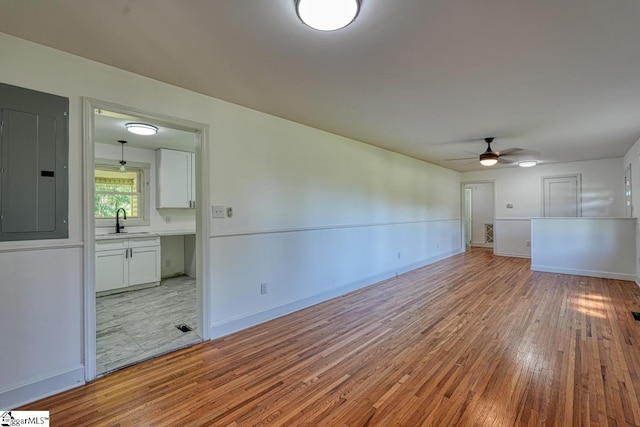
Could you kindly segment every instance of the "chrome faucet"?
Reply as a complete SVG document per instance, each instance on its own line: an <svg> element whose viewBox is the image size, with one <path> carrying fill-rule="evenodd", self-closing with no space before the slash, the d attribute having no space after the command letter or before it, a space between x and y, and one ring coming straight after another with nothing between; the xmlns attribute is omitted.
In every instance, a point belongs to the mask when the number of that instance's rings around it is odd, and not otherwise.
<svg viewBox="0 0 640 427"><path fill-rule="evenodd" d="M123 219L127 220L126 219L126 212L124 208L119 208L116 212L116 233L120 233L121 232L120 230L126 227L123 224L121 227L120 222L119 214L121 210L123 214Z"/></svg>

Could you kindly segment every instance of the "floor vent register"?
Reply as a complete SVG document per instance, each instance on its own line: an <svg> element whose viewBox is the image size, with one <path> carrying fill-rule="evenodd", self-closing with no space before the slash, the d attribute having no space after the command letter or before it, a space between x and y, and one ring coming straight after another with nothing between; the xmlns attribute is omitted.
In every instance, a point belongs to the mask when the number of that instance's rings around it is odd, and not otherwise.
<svg viewBox="0 0 640 427"><path fill-rule="evenodd" d="M176 328L183 332L187 332L192 331L192 328L185 324L179 324L181 325L177 325Z"/></svg>

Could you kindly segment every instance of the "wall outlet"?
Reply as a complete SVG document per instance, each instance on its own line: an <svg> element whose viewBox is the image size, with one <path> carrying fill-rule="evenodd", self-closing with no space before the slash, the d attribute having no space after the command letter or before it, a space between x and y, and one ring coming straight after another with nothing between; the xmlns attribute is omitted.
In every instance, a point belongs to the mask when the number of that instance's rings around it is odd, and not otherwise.
<svg viewBox="0 0 640 427"><path fill-rule="evenodd" d="M531 242L529 241L526 242L526 247L530 247L531 246Z"/></svg>
<svg viewBox="0 0 640 427"><path fill-rule="evenodd" d="M226 213L227 217L231 218L233 215L233 209L232 207L228 207L226 210Z"/></svg>
<svg viewBox="0 0 640 427"><path fill-rule="evenodd" d="M212 217L215 218L225 218L225 207L223 206L212 206Z"/></svg>
<svg viewBox="0 0 640 427"><path fill-rule="evenodd" d="M263 295L268 293L267 284L268 283L261 283L260 286L260 291Z"/></svg>
<svg viewBox="0 0 640 427"><path fill-rule="evenodd" d="M171 222L171 217L167 215L166 217L165 215L165 222L166 224L170 224Z"/></svg>

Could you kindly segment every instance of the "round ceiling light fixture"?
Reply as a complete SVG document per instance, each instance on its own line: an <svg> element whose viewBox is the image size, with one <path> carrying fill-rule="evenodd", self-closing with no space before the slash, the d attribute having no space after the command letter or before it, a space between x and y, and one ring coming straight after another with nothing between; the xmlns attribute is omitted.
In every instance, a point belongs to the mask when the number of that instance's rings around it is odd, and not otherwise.
<svg viewBox="0 0 640 427"><path fill-rule="evenodd" d="M352 23L356 18L360 10L362 0L294 0L297 15L304 24L314 29L322 31L334 31L345 27Z"/></svg>
<svg viewBox="0 0 640 427"><path fill-rule="evenodd" d="M518 166L523 167L532 167L537 165L537 161L533 160L528 160L526 161L522 161L518 162Z"/></svg>
<svg viewBox="0 0 640 427"><path fill-rule="evenodd" d="M130 132L138 135L142 135L146 136L153 135L157 134L158 130L158 127L148 124L135 122L125 123L126 130Z"/></svg>

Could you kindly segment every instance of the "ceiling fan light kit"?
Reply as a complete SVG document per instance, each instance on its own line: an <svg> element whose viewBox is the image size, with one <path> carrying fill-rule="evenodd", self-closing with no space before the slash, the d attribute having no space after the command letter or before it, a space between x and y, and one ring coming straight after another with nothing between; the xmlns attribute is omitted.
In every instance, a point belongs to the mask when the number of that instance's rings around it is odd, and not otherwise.
<svg viewBox="0 0 640 427"><path fill-rule="evenodd" d="M491 156L484 153L480 155L480 163L484 166L492 166L498 163L498 159L496 155Z"/></svg>
<svg viewBox="0 0 640 427"><path fill-rule="evenodd" d="M491 143L494 139L493 137L489 137L484 139L487 144L487 150L479 156L480 163L484 166L492 166L498 163L499 154L495 153L491 148Z"/></svg>
<svg viewBox="0 0 640 427"><path fill-rule="evenodd" d="M130 132L139 135L148 136L157 134L158 130L156 126L144 123L130 122L125 124L126 129Z"/></svg>
<svg viewBox="0 0 640 427"><path fill-rule="evenodd" d="M336 31L349 25L357 18L361 6L362 0L294 0L296 12L300 20L306 25L314 29L322 31Z"/></svg>

